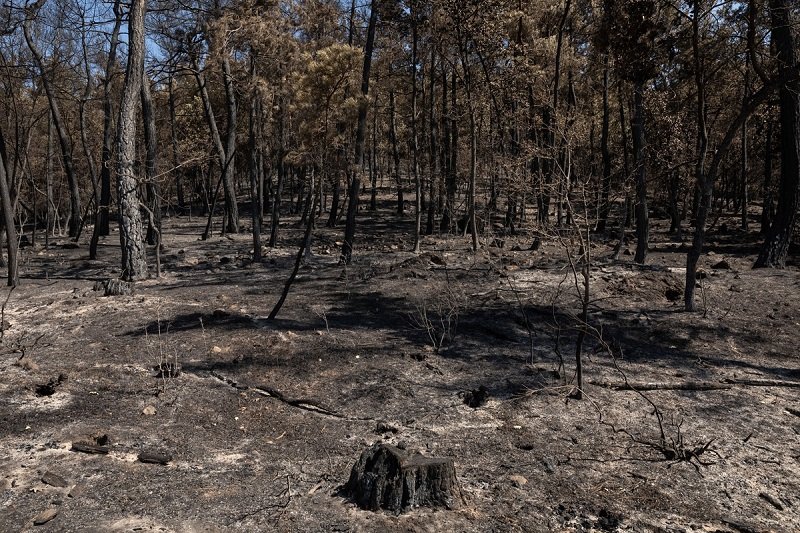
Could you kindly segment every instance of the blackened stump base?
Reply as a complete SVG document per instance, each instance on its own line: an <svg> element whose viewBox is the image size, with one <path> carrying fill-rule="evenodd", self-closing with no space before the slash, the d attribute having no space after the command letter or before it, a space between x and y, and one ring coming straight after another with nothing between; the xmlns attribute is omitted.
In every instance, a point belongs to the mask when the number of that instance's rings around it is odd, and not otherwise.
<svg viewBox="0 0 800 533"><path fill-rule="evenodd" d="M383 509L398 514L416 507L440 507L448 509L458 508L464 501L456 476L453 458L431 458L409 452L387 444L376 444L364 451L352 469L348 483L344 486L344 493L363 509L375 511Z"/></svg>

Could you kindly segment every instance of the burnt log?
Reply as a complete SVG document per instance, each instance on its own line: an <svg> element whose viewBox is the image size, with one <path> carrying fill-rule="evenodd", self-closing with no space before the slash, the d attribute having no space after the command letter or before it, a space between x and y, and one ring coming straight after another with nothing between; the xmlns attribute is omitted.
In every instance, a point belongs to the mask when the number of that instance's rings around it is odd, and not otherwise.
<svg viewBox="0 0 800 533"><path fill-rule="evenodd" d="M417 507L425 507L455 509L465 502L457 480L453 458L433 458L409 452L388 444L376 444L362 452L360 457L353 467L348 483L343 487L343 493L363 509L374 511L385 510L398 514Z"/></svg>

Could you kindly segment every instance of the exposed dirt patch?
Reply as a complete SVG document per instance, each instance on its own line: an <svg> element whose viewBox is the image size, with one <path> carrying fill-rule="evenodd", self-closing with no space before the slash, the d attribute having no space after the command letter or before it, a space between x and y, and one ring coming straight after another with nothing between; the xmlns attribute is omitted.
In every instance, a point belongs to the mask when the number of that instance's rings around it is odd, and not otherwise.
<svg viewBox="0 0 800 533"><path fill-rule="evenodd" d="M591 383L621 383L616 364L635 383L713 383L730 385L716 390L656 390L646 393L664 414L664 434L690 451L711 443L695 462L667 456L656 446L661 434L651 406L634 391L588 385L585 401L568 400L572 377L577 297L561 245L545 238L537 250L529 250L533 235L504 236L504 246L470 254L465 239L425 238L423 255L414 256L394 232L411 222L385 214L361 229L356 264L338 267L334 245L339 231L317 230L311 262L302 268L279 320L267 321L292 262L300 230L286 225L281 248L269 251L262 264L249 263L250 238L246 235L198 241L202 220L168 219L165 230L164 277L136 284L134 293L106 297L94 284L114 276L117 257L114 235L101 246L101 261L87 262L85 248L28 248L23 256L22 283L6 305L0 388L0 530L27 530L42 512L57 510L37 531L591 531L792 531L800 529L800 425L798 335L800 328L800 274L795 267L784 271L750 270L753 258L721 240L703 260L702 300L707 313L688 314L680 311L685 248L656 229L655 250L647 267L608 260L614 242L597 242L590 322L601 331L619 360L615 361L597 341L588 342L585 375ZM453 457L467 505L452 511L419 509L399 516L363 511L336 494L362 450L378 440L432 456ZM107 454L74 452L73 444L94 435L107 435ZM177 378L153 370L164 356L180 362ZM66 480L66 488L42 482L48 471ZM567 372L559 372L558 352L563 354ZM33 365L17 364L22 350ZM142 454L166 460L142 462Z"/></svg>

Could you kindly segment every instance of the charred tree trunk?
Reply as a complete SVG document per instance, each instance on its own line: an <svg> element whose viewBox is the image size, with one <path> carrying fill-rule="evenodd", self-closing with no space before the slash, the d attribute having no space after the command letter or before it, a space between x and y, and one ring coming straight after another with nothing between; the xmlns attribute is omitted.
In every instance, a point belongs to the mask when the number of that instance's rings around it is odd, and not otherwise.
<svg viewBox="0 0 800 533"><path fill-rule="evenodd" d="M458 164L459 138L458 115L457 78L454 66L451 81L450 97L451 101L450 112L450 147L448 152L450 157L449 168L449 173L447 178L446 189L447 201L450 202L450 230L457 228L456 197L458 177Z"/></svg>
<svg viewBox="0 0 800 533"><path fill-rule="evenodd" d="M631 177L629 161L629 146L627 124L625 113L625 105L622 88L622 82L619 81L617 95L620 119L621 141L623 156L623 179L622 181L625 194L624 212L620 222L623 228L622 232L624 235L624 228L630 227L631 223L631 207L633 203L631 200L629 183Z"/></svg>
<svg viewBox="0 0 800 533"><path fill-rule="evenodd" d="M8 286L12 287L16 286L18 282L17 255L18 239L14 222L14 214L10 194L10 190L6 170L6 160L1 150L0 153L0 207L2 207L3 217L3 225L6 231L7 263L7 282Z"/></svg>
<svg viewBox="0 0 800 533"><path fill-rule="evenodd" d="M116 60L122 16L121 0L115 0L113 8L115 18L110 40L109 52L106 61L103 83L103 140L101 156L100 196L98 210L97 229L97 236L108 236L110 232L110 220L112 159L114 138L112 94L112 79L116 70L117 60Z"/></svg>
<svg viewBox="0 0 800 533"><path fill-rule="evenodd" d="M226 227L226 233L239 233L239 221L235 182L235 161L237 117L237 106L229 59L227 54L223 52L222 62L223 78L225 92L227 113L226 142L225 151L226 163L223 178L225 209L227 214Z"/></svg>
<svg viewBox="0 0 800 533"><path fill-rule="evenodd" d="M349 480L342 491L361 508L374 511L387 510L397 514L419 507L442 507L448 509L457 509L465 502L458 483L453 458L431 458L409 452L388 444L376 444L364 451L352 468Z"/></svg>
<svg viewBox="0 0 800 533"><path fill-rule="evenodd" d="M235 139L236 105L230 74L229 62L226 70L224 66L228 61L223 61L223 76L226 88L226 103L228 107L228 124L226 140L227 146L223 145L222 139L208 93L205 77L199 68L197 57L192 56L192 65L203 105L204 113L220 169L226 210L225 230L234 233L238 232L238 210L236 205L235 188L233 181L233 171L235 152Z"/></svg>
<svg viewBox="0 0 800 533"><path fill-rule="evenodd" d="M418 40L416 5L412 2L411 6L412 30L412 63L411 74L412 78L411 113L411 132L412 170L415 187L415 219L413 252L419 252L420 248L421 220L422 220L422 195L423 193L419 168L419 143L417 127L418 86L417 81L417 60Z"/></svg>
<svg viewBox="0 0 800 533"><path fill-rule="evenodd" d="M741 130L740 178L740 192L741 228L746 231L749 229L748 212L749 201L748 180L748 136L747 123L746 121ZM750 92L750 81L749 60L747 58L745 68L744 92L743 107L745 106Z"/></svg>
<svg viewBox="0 0 800 533"><path fill-rule="evenodd" d="M426 232L427 235L432 235L434 231L436 204L434 200L436 192L435 185L438 174L437 163L438 165L438 148L437 144L438 130L438 124L435 117L436 97L435 89L436 83L436 58L435 49L431 49L431 55L429 89L430 94L429 111L429 176L429 199L427 215Z"/></svg>
<svg viewBox="0 0 800 533"><path fill-rule="evenodd" d="M611 157L609 147L609 130L610 118L609 95L609 59L607 55L604 60L603 83L603 113L601 131L601 146L602 174L600 207L598 221L596 228L596 232L605 232L610 210L611 170L612 172Z"/></svg>
<svg viewBox="0 0 800 533"><path fill-rule="evenodd" d="M260 102L256 81L256 74L255 57L251 57L251 76L253 84L249 114L249 166L251 197L251 213L253 244L253 262L261 262L261 198L259 183L259 151L257 139L257 122L260 117Z"/></svg>
<svg viewBox="0 0 800 533"><path fill-rule="evenodd" d="M760 232L765 236L768 234L773 215L772 169L773 165L773 121L768 118L767 123L764 157L764 171L763 202Z"/></svg>
<svg viewBox="0 0 800 533"><path fill-rule="evenodd" d="M395 95L394 91L389 91L389 112L390 116L389 133L390 141L392 152L393 172L394 180L396 184L397 192L397 214L401 216L404 214L404 202L403 191L400 172L400 158L397 140Z"/></svg>
<svg viewBox="0 0 800 533"><path fill-rule="evenodd" d="M796 77L782 85L779 90L780 121L781 167L777 210L754 267L784 268L793 234L800 198L800 81ZM769 5L772 21L772 38L775 44L781 76L789 76L791 72L797 68L796 45L797 40L793 30L792 10L794 3L787 0L770 0Z"/></svg>
<svg viewBox="0 0 800 533"><path fill-rule="evenodd" d="M26 15L22 25L24 36L40 74L51 111L62 154L63 165L70 191L70 204L71 210L68 225L69 237L77 237L81 219L81 203L79 186L73 164L72 147L56 96L45 68L42 54L38 46L33 39L31 28L32 22L39 10L44 4L46 0L37 0L32 4L26 7Z"/></svg>
<svg viewBox="0 0 800 533"><path fill-rule="evenodd" d="M370 208L373 211L377 210L377 179L379 171L378 164L378 158L377 154L378 148L378 99L377 94L373 104L372 144L370 155L370 175L371 185Z"/></svg>
<svg viewBox="0 0 800 533"><path fill-rule="evenodd" d="M371 66L375 37L375 29L377 21L377 13L378 4L376 0L372 0L370 10L371 12L368 25L367 38L365 45L361 89L362 96L358 109L358 118L356 134L356 142L349 196L349 200L343 246L342 245L341 262L345 264L350 264L352 256L358 207L358 199L361 188L361 175L364 159L364 153L366 122L368 107L368 98Z"/></svg>
<svg viewBox="0 0 800 533"><path fill-rule="evenodd" d="M277 130L278 146L276 155L277 177L275 188L272 196L271 217L271 221L269 247L274 249L277 245L277 241L280 218L281 197L282 197L286 171L285 160L284 136L285 118L285 106L282 99L279 105L278 132Z"/></svg>
<svg viewBox="0 0 800 533"><path fill-rule="evenodd" d="M699 1L694 4L692 24L693 28L693 36L692 40L695 81L697 96L696 118L697 124L697 159L695 165L696 188L700 193L692 247L687 255L687 267L684 296L684 304L687 311L694 311L694 292L696 284L696 269L705 239L705 226L708 214L711 207L713 188L713 175L709 176L706 172L706 160L708 148L706 86L700 49L699 20L701 8Z"/></svg>
<svg viewBox="0 0 800 533"><path fill-rule="evenodd" d="M120 237L122 252L122 271L121 278L129 282L147 277L147 266L144 239L144 233L138 195L138 181L134 173L134 163L136 155L136 126L137 106L143 80L144 60L144 17L146 0L132 0L129 16L128 60L117 128L117 191L119 211Z"/></svg>
<svg viewBox="0 0 800 533"><path fill-rule="evenodd" d="M89 63L87 43L86 44L85 33L81 33L81 39L84 68L84 72L86 77L86 83L79 104L79 124L81 143L89 172L92 189L92 200L94 204L94 210L92 214L92 219L95 223L94 225L93 234L97 232L96 225L98 214L99 187L97 171L89 146L87 135L86 112L86 105L91 96L92 90L92 76ZM90 245L90 259L96 259L96 247L92 251ZM85 220L82 220L76 239L80 236Z"/></svg>
<svg viewBox="0 0 800 533"><path fill-rule="evenodd" d="M158 142L155 117L149 81L145 77L142 81L140 90L144 130L145 152L145 187L147 199L148 221L148 227L146 235L146 241L148 245L160 247L161 239L161 204L160 189L157 177L157 146Z"/></svg>
<svg viewBox="0 0 800 533"><path fill-rule="evenodd" d="M451 131L450 126L451 122L448 109L449 100L448 93L448 85L447 70L443 65L442 72L442 108L441 112L442 128L442 147L441 164L442 180L444 183L444 199L442 213L442 217L440 221L440 231L449 233L454 219L455 186L452 189L452 197L450 193L451 172L450 167Z"/></svg>
<svg viewBox="0 0 800 533"><path fill-rule="evenodd" d="M54 218L56 214L53 191L53 128L52 113L48 113L48 125L47 148L47 154L45 183L46 189L46 203L47 203L46 218L45 248L49 248L49 238L55 227Z"/></svg>
<svg viewBox="0 0 800 533"><path fill-rule="evenodd" d="M640 264L645 264L649 243L649 227L647 197L646 168L646 140L644 122L644 80L637 80L634 89L634 114L632 118L632 125L634 152L636 169L636 226L637 246L634 261Z"/></svg>
<svg viewBox="0 0 800 533"><path fill-rule="evenodd" d="M177 205L182 210L185 206L185 199L182 175L180 168L180 163L176 125L176 107L174 89L174 80L171 75L168 82L169 98L170 128L173 162L177 200ZM188 215L191 215L191 207Z"/></svg>
<svg viewBox="0 0 800 533"><path fill-rule="evenodd" d="M269 320L274 320L280 311L287 297L301 265L304 256L310 245L314 224L314 212L319 195L315 193L315 174L313 166L311 169L311 177L307 201L307 205L309 205L309 215L307 218L305 232L299 249L296 257L293 269L285 284L281 295L278 301L268 317Z"/></svg>

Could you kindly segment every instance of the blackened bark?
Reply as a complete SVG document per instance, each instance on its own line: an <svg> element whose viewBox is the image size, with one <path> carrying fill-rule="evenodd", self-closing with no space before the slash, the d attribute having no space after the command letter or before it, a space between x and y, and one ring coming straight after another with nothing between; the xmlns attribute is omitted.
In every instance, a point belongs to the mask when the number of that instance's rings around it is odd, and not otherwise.
<svg viewBox="0 0 800 533"><path fill-rule="evenodd" d="M633 143L636 169L636 226L637 246L634 261L640 264L645 264L649 243L649 227L647 197L646 168L646 139L644 123L644 81L637 80L634 89L634 113L632 120Z"/></svg>
<svg viewBox="0 0 800 533"><path fill-rule="evenodd" d="M116 70L117 62L116 58L122 18L121 0L115 0L113 7L115 18L110 40L109 51L107 56L103 81L103 140L101 156L100 195L98 208L97 231L97 236L109 236L110 230L111 181L113 165L112 160L114 137L112 96L112 79Z"/></svg>
<svg viewBox="0 0 800 533"><path fill-rule="evenodd" d="M435 221L436 203L434 199L436 191L435 185L438 174L437 163L438 165L438 148L437 144L438 130L438 125L435 114L436 100L436 94L435 90L436 80L436 60L435 49L431 49L431 55L429 89L430 96L428 121L429 119L429 199L427 215L426 232L427 236L433 234Z"/></svg>
<svg viewBox="0 0 800 533"><path fill-rule="evenodd" d="M392 152L393 170L393 174L397 190L397 214L402 216L404 213L404 202L403 191L400 172L400 158L397 140L396 125L396 114L395 95L394 91L390 91L389 94L389 135Z"/></svg>
<svg viewBox="0 0 800 533"><path fill-rule="evenodd" d="M383 509L399 514L417 507L442 507L455 510L465 503L457 480L453 458L431 458L416 454L385 444L376 444L362 452L361 456L352 468L349 480L342 491L361 508L374 511Z"/></svg>
<svg viewBox="0 0 800 533"><path fill-rule="evenodd" d="M745 122L741 130L741 139L740 146L741 150L740 163L740 197L741 219L741 228L746 231L749 229L748 214L749 199L748 182L748 171L749 167L748 160L748 137L747 122ZM745 106L750 92L750 81L749 58L746 59L744 89L743 107Z"/></svg>
<svg viewBox="0 0 800 533"><path fill-rule="evenodd" d="M609 95L609 60L607 55L604 60L603 83L603 111L601 131L601 148L602 170L601 195L598 222L596 228L596 232L605 232L610 210L611 166L611 157L609 147L609 130L610 118Z"/></svg>
<svg viewBox="0 0 800 533"><path fill-rule="evenodd" d="M81 39L84 68L86 79L84 90L79 102L79 124L81 143L84 155L86 159L92 187L92 198L94 205L94 210L92 214L92 220L96 222L94 226L93 234L97 232L96 224L98 212L99 188L98 177L96 167L90 150L87 136L86 113L86 106L91 96L92 90L92 76L88 56L88 50L85 35L85 33L81 33ZM90 259L96 259L96 246L93 251L90 245ZM82 220L76 239L80 236L85 220Z"/></svg>
<svg viewBox="0 0 800 533"><path fill-rule="evenodd" d="M168 82L169 98L170 128L172 152L173 163L178 207L182 210L185 206L185 199L182 175L180 168L180 163L176 125L176 107L174 89L174 80L171 75ZM189 214L191 217L191 209Z"/></svg>
<svg viewBox="0 0 800 533"><path fill-rule="evenodd" d="M371 0L371 10L365 46L362 74L361 99L358 108L358 120L357 124L355 154L352 170L352 178L350 186L348 210L341 257L341 263L350 264L352 257L359 195L361 188L361 173L363 168L366 122L368 107L368 98L371 66L375 37L375 29L377 21L377 0Z"/></svg>
<svg viewBox="0 0 800 533"><path fill-rule="evenodd" d="M239 227L238 207L235 183L235 161L237 117L237 105L229 59L227 53L223 52L222 62L223 78L226 100L226 105L228 118L226 130L226 145L225 150L226 164L223 177L225 208L227 214L226 233L238 233Z"/></svg>
<svg viewBox="0 0 800 533"><path fill-rule="evenodd" d="M10 194L9 184L7 178L5 157L0 151L0 207L2 207L3 217L3 222L6 232L7 264L7 282L8 286L13 287L18 284L18 277L17 250L18 242L16 230L14 223L14 214Z"/></svg>
<svg viewBox="0 0 800 533"><path fill-rule="evenodd" d="M141 99L144 128L145 154L145 187L147 199L148 221L148 227L146 237L147 244L156 246L160 246L161 238L161 208L160 189L157 179L157 139L156 124L149 82L146 78L142 80L140 93Z"/></svg>
<svg viewBox="0 0 800 533"><path fill-rule="evenodd" d="M311 171L311 177L307 201L310 206L309 210L310 214L307 218L305 232L299 249L296 257L293 269L285 284L281 295L278 301L268 317L269 320L274 320L280 311L287 297L301 265L305 253L310 245L311 237L314 225L314 217L313 213L315 209L319 194L315 194L315 186L314 169L312 166Z"/></svg>
<svg viewBox="0 0 800 533"><path fill-rule="evenodd" d="M271 217L271 223L269 245L270 248L275 248L277 244L278 232L280 220L280 209L286 172L284 139L285 117L285 105L281 98L279 106L278 129L277 133L278 143L278 147L276 155L277 177L275 189L272 196Z"/></svg>
<svg viewBox="0 0 800 533"><path fill-rule="evenodd" d="M261 262L261 195L259 189L259 149L257 139L257 122L260 117L260 103L256 80L256 74L255 57L251 57L251 77L253 84L249 114L249 165L251 196L251 212L253 247L253 262Z"/></svg>
<svg viewBox="0 0 800 533"><path fill-rule="evenodd" d="M413 252L419 252L420 248L421 221L422 215L422 193L423 195L419 165L419 155L418 153L419 143L417 127L418 86L417 79L417 63L418 35L416 13L416 8L413 2L411 5L412 31L412 67L411 71L412 81L412 97L411 130L412 170L415 187L415 219Z"/></svg>
<svg viewBox="0 0 800 533"><path fill-rule="evenodd" d="M451 189L450 185L451 177L450 165L451 161L450 155L451 143L451 122L448 109L449 100L448 93L448 86L447 70L444 66L443 61L442 76L442 109L441 113L442 127L442 147L441 164L442 180L445 184L444 199L442 213L442 217L440 221L440 231L449 233L454 219L455 186L452 187L452 197L450 193Z"/></svg>
<svg viewBox="0 0 800 533"><path fill-rule="evenodd" d="M147 266L138 190L139 183L134 173L134 163L136 155L136 118L144 67L144 17L146 0L132 0L129 16L128 59L122 98L117 126L117 190L119 211L120 237L122 252L122 279L129 282L147 277Z"/></svg>
<svg viewBox="0 0 800 533"><path fill-rule="evenodd" d="M39 70L52 115L61 150L63 166L67 179L70 191L70 216L68 224L69 237L77 237L81 219L81 203L79 186L73 163L72 148L64 120L61 113L55 93L45 69L42 53L33 38L31 27L33 21L40 8L44 5L45 0L38 0L26 7L26 15L22 25L24 36L38 70Z"/></svg>
<svg viewBox="0 0 800 533"><path fill-rule="evenodd" d="M238 232L238 211L236 207L235 188L233 182L233 168L235 153L235 138L236 104L235 100L228 97L228 86L232 84L228 79L230 73L223 72L223 77L226 81L226 104L228 105L229 121L226 139L227 147L223 144L206 85L205 77L199 69L197 58L192 56L192 65L203 105L204 113L221 172L227 217L225 223L225 229L229 232ZM233 88L230 86L231 97Z"/></svg>
<svg viewBox="0 0 800 533"><path fill-rule="evenodd" d="M47 203L46 218L45 248L49 248L49 237L54 230L55 226L55 222L54 218L56 214L53 192L53 128L52 113L48 113L47 157L45 182L46 190L46 203Z"/></svg>
<svg viewBox="0 0 800 533"><path fill-rule="evenodd" d="M764 172L763 201L760 231L762 235L767 235L770 227L773 215L773 194L772 189L773 145L773 121L768 118L767 123L764 159Z"/></svg>
<svg viewBox="0 0 800 533"><path fill-rule="evenodd" d="M800 81L795 77L790 81L785 83L779 88L781 161L781 173L776 213L761 249L759 256L754 266L761 267L784 268L793 234L800 197ZM792 10L794 3L787 0L770 0L769 5L772 22L772 37L776 48L780 74L786 76L797 68L798 61L796 55L796 37L793 30Z"/></svg>

